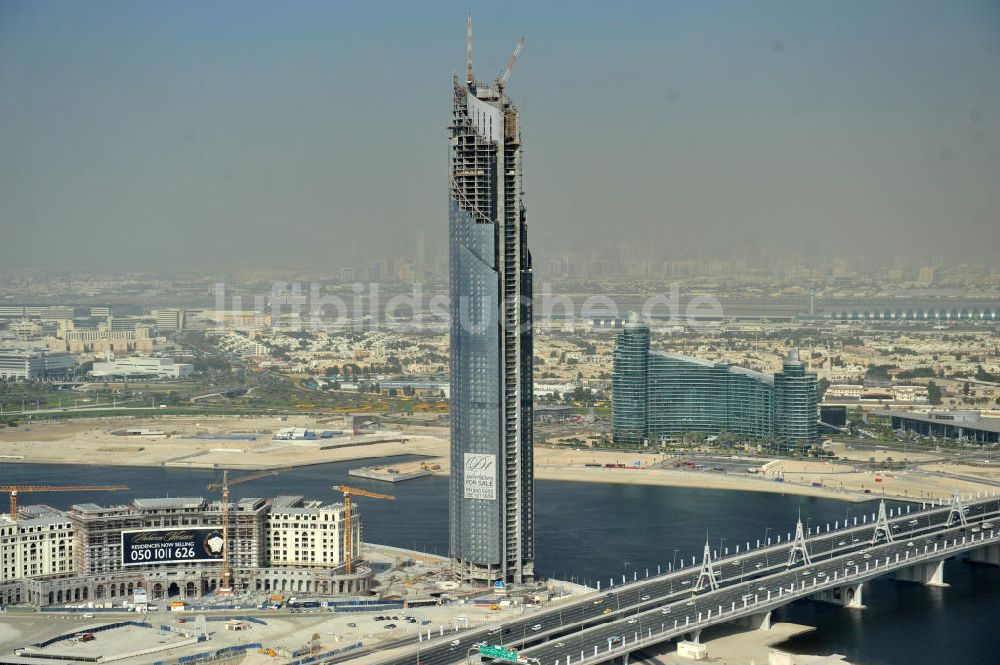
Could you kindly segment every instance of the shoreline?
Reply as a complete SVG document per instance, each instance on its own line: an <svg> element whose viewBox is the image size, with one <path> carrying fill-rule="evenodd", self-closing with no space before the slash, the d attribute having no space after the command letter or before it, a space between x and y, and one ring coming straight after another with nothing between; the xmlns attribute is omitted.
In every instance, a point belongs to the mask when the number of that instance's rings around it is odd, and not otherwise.
<svg viewBox="0 0 1000 665"><path fill-rule="evenodd" d="M868 494L832 488L807 486L789 482L778 482L756 478L652 469L631 470L625 469L546 467L535 467L535 479L563 481L658 486L697 489L720 490L786 494L838 500L855 503L870 501L880 498L903 501L914 501L913 497Z"/></svg>
<svg viewBox="0 0 1000 665"><path fill-rule="evenodd" d="M917 498L891 494L868 494L832 488L806 486L791 482L778 482L756 478L684 472L656 469L642 469L638 470L570 467L536 466L534 480L637 485L713 490L784 494L837 500L852 503L860 503L883 498L896 501L919 502ZM18 459L0 457L0 469L5 464L19 464L90 467L153 468L195 471L218 471L222 469L245 471L262 471L285 468L297 468L369 460L390 460L397 457L420 457L431 460L434 456L418 452L402 452L391 455L371 455L342 459L322 460L308 460L287 465L243 464L212 465L148 463L46 459L42 458ZM447 469L434 472L432 476L449 477Z"/></svg>
<svg viewBox="0 0 1000 665"><path fill-rule="evenodd" d="M125 420L119 418L98 422L45 424L0 431L0 463L90 467L151 468L216 472L222 469L258 471L347 463L355 467L384 465L403 456L441 466L433 474L448 477L450 457L447 429L439 426L411 426L350 435L349 422L336 423L346 436L320 440L277 440L272 437L280 428L332 426L331 421L318 422L315 418L235 417L218 416L191 418L171 417L167 428L161 419ZM739 491L813 497L855 503L884 499L908 502L949 500L957 488L964 493L995 492L1000 484L1000 469L974 468L913 455L914 467L902 470L876 470L867 459L871 454L839 450L841 462L742 455L717 458L729 469L729 473L682 468L672 451L626 451L539 445L534 448L534 479L548 481L589 482ZM122 436L121 427L152 429L149 435ZM763 473L742 473L748 466L762 469ZM251 440L237 438L239 434L254 434ZM170 430L166 437L159 436L160 430Z"/></svg>

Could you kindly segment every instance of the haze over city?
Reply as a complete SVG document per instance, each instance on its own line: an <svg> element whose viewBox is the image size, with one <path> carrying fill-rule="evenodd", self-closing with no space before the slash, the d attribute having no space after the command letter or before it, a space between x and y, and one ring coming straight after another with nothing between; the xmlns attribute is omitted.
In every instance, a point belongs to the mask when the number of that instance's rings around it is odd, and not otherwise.
<svg viewBox="0 0 1000 665"><path fill-rule="evenodd" d="M685 665L694 661L749 665L997 665L997 591L1000 587L1000 143L1000 6L998 2L784 1L369 3L155 0L0 0L0 665L331 665Z"/></svg>
<svg viewBox="0 0 1000 665"><path fill-rule="evenodd" d="M67 3L6 0L0 3L0 228L0 264L23 267L212 268L291 264L335 268L338 261L405 252L421 229L430 244L443 244L447 189L445 149L449 77L463 62L464 17L471 9L479 29L474 42L477 74L489 80L502 69L519 34L528 37L511 93L523 111L528 210L537 256L619 242L648 246L675 258L726 256L750 242L770 253L987 261L1000 243L1000 86L1000 7L994 2L795 2L469 3Z"/></svg>

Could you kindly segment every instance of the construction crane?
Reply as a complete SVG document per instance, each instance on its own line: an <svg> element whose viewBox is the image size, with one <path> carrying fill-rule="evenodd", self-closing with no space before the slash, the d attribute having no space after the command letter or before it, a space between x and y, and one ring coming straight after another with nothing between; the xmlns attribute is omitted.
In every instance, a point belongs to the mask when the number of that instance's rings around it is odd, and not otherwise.
<svg viewBox="0 0 1000 665"><path fill-rule="evenodd" d="M228 471L224 469L221 482L208 484L207 489L213 491L221 489L222 527L222 533L223 545L222 552L223 582L220 591L230 591L229 541L228 537L229 517L229 490L230 486L239 484L278 474L286 469L272 469L229 480Z"/></svg>
<svg viewBox="0 0 1000 665"><path fill-rule="evenodd" d="M516 63L520 53L525 43L525 38L522 36L517 43L505 69L497 80L498 87L502 89L505 86Z"/></svg>
<svg viewBox="0 0 1000 665"><path fill-rule="evenodd" d="M5 486L0 486L0 492L6 493L10 493L10 516L12 520L17 520L17 497L19 493L54 492L79 491L106 491L129 490L127 486L113 485L91 486L42 486L20 485L7 485Z"/></svg>
<svg viewBox="0 0 1000 665"><path fill-rule="evenodd" d="M467 21L467 82L470 86L475 82L473 72L473 30L472 17L470 12Z"/></svg>
<svg viewBox="0 0 1000 665"><path fill-rule="evenodd" d="M351 575L352 569L352 532L351 499L352 495L379 499L392 500L396 499L393 495L383 494L341 485L331 486L333 490L343 493L344 499L345 521L345 555L346 573Z"/></svg>

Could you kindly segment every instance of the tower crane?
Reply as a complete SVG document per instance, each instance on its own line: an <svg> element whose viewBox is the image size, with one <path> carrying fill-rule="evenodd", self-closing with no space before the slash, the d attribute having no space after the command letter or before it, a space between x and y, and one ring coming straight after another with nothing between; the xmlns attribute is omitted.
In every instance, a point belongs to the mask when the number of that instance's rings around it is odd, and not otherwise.
<svg viewBox="0 0 1000 665"><path fill-rule="evenodd" d="M221 590L230 591L229 540L228 536L229 524L229 490L230 486L243 483L278 474L286 469L271 469L229 480L227 470L223 470L222 482L215 482L208 485L206 489L213 491L221 489L222 527L222 534L223 544L222 553L223 581Z"/></svg>
<svg viewBox="0 0 1000 665"><path fill-rule="evenodd" d="M48 492L85 491L106 491L129 490L127 486L114 485L86 486L45 486L23 485L5 485L0 487L0 492L6 493L10 493L10 516L12 520L17 520L17 497L19 493Z"/></svg>
<svg viewBox="0 0 1000 665"><path fill-rule="evenodd" d="M351 496L363 496L371 498L390 500L396 499L393 495L383 494L341 485L337 485L330 488L336 491L341 492L344 497L345 523L345 561L347 574L351 574L352 570L352 528L351 505Z"/></svg>
<svg viewBox="0 0 1000 665"><path fill-rule="evenodd" d="M513 69L516 63L520 53L525 43L525 38L522 36L517 43L505 69L497 79L498 87L502 89L508 80Z"/></svg>

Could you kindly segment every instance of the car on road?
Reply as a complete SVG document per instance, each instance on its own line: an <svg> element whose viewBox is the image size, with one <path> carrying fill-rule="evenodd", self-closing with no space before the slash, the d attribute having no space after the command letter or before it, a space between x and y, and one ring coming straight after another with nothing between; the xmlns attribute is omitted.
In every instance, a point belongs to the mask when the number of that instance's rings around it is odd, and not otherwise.
<svg viewBox="0 0 1000 665"><path fill-rule="evenodd" d="M561 648L565 646L566 645L562 642L557 642L555 646L558 648Z"/></svg>
<svg viewBox="0 0 1000 665"><path fill-rule="evenodd" d="M594 606L595 605L599 605L603 604L604 600L602 599L597 599L593 601Z"/></svg>
<svg viewBox="0 0 1000 665"><path fill-rule="evenodd" d="M384 629L390 630L394 629L398 626L394 623L388 623L384 625Z"/></svg>
<svg viewBox="0 0 1000 665"><path fill-rule="evenodd" d="M680 583L683 585L688 585L692 582L689 580L684 580Z"/></svg>
<svg viewBox="0 0 1000 665"><path fill-rule="evenodd" d="M640 600L643 601L647 601L651 598L650 597L648 594L646 595L641 596Z"/></svg>
<svg viewBox="0 0 1000 665"><path fill-rule="evenodd" d="M755 568L759 569L763 567L764 564L759 562L755 566Z"/></svg>
<svg viewBox="0 0 1000 665"><path fill-rule="evenodd" d="M846 566L852 566L856 563L852 560L850 560L846 562Z"/></svg>
<svg viewBox="0 0 1000 665"><path fill-rule="evenodd" d="M837 546L842 547L846 545L846 541L842 541L844 540L837 542Z"/></svg>
<svg viewBox="0 0 1000 665"><path fill-rule="evenodd" d="M541 630L542 626L539 624L535 624L531 626L531 630L533 631L537 631Z"/></svg>
<svg viewBox="0 0 1000 665"><path fill-rule="evenodd" d="M457 639L450 642L450 646L454 648L460 646L461 642Z"/></svg>
<svg viewBox="0 0 1000 665"><path fill-rule="evenodd" d="M356 628L357 626L357 624L353 622L351 622L347 624L347 627L352 628Z"/></svg>
<svg viewBox="0 0 1000 665"><path fill-rule="evenodd" d="M610 614L612 610L610 608L606 608L603 610L603 614Z"/></svg>
<svg viewBox="0 0 1000 665"><path fill-rule="evenodd" d="M488 642L484 640L480 640L482 641L475 642L473 646L479 648L477 647L481 647L488 646Z"/></svg>
<svg viewBox="0 0 1000 665"><path fill-rule="evenodd" d="M759 587L758 586L758 591L761 592L765 592L767 591L767 587L763 586Z"/></svg>
<svg viewBox="0 0 1000 665"><path fill-rule="evenodd" d="M661 614L666 615L670 613L670 608L668 607L661 610Z"/></svg>
<svg viewBox="0 0 1000 665"><path fill-rule="evenodd" d="M911 541L907 542L907 547L914 547L915 544L914 541Z"/></svg>
<svg viewBox="0 0 1000 665"><path fill-rule="evenodd" d="M638 620L634 618L630 618L627 622L629 624L635 624L637 621Z"/></svg>

